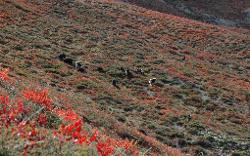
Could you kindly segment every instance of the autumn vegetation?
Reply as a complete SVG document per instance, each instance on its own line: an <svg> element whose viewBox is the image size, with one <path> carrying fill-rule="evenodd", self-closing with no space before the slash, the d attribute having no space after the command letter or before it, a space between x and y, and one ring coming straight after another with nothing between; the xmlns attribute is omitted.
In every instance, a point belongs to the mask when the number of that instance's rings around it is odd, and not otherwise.
<svg viewBox="0 0 250 156"><path fill-rule="evenodd" d="M135 154L138 153L134 143L127 140L121 140L113 139L103 134L96 129L91 129L87 130L81 117L72 110L65 110L56 106L53 101L49 96L49 91L45 89L43 90L30 90L26 89L23 91L14 91L19 93L10 98L9 94L1 94L0 98L1 110L0 112L1 122L0 126L1 130L1 154L7 154L7 151L15 147L24 155L26 155L36 148L44 147L44 144L49 143L50 145L54 144L59 147L54 147L54 153L63 154L64 151L70 149L62 149L63 146L69 142L72 143L72 146L76 145L86 147L86 152L91 149L101 155L106 156L116 153L131 153ZM9 78L8 73L8 69L2 69L0 73L1 85L10 85L9 82L14 80ZM13 144L8 144L7 138L17 138L20 142ZM48 140L48 136L50 136L52 140ZM37 154L37 151L32 154ZM2 153L6 151L6 153Z"/></svg>
<svg viewBox="0 0 250 156"><path fill-rule="evenodd" d="M250 44L249 30L244 28L218 26L196 21L191 18L184 18L113 0L4 0L0 1L0 103L1 130L0 145L0 155L88 155L139 155L198 155L248 155L250 147L249 138L250 128L250 84L249 80L250 70ZM215 4L219 1L209 1Z"/></svg>

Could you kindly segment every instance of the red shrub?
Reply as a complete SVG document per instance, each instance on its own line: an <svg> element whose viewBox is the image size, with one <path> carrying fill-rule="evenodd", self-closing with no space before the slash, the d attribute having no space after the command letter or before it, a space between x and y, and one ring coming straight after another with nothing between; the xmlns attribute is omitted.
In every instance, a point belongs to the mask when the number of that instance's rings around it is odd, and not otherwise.
<svg viewBox="0 0 250 156"><path fill-rule="evenodd" d="M25 90L24 92L23 90L23 95L27 100L31 100L33 102L41 105L50 110L52 109L52 101L48 96L48 90L37 91L31 90Z"/></svg>
<svg viewBox="0 0 250 156"><path fill-rule="evenodd" d="M94 145L100 155L106 156L114 154L115 150L118 148L122 148L129 151L132 146L132 143L126 140L118 140L110 138L103 134L99 133L99 131L95 129L89 132L84 129L84 123L80 116L72 110L66 110L55 108L53 110L53 101L49 97L47 88L41 91L30 90L28 89L21 92L25 99L37 104L42 108L42 107L46 108L46 111L49 111L61 119L63 123L59 126L60 128L54 131L54 137L58 138L62 144L69 141L78 144L85 144L93 147ZM9 96L0 95L0 128L11 127L11 135L19 137L26 141L27 143L24 148L23 155L27 155L27 150L37 147L39 142L46 140L46 135L50 132L49 129L44 129L38 126L43 126L49 123L46 114L42 113L38 110L34 110L32 106L25 108L24 103L20 100L15 103L13 98L10 102ZM7 70L2 74L1 79L6 80L8 79ZM24 114L32 114L23 118ZM94 142L97 144L90 144Z"/></svg>
<svg viewBox="0 0 250 156"><path fill-rule="evenodd" d="M47 124L47 118L46 114L40 114L38 117L38 121L39 125L43 126Z"/></svg>
<svg viewBox="0 0 250 156"><path fill-rule="evenodd" d="M9 69L6 68L1 71L0 72L0 79L4 81L6 81L10 80L9 75L8 77Z"/></svg>

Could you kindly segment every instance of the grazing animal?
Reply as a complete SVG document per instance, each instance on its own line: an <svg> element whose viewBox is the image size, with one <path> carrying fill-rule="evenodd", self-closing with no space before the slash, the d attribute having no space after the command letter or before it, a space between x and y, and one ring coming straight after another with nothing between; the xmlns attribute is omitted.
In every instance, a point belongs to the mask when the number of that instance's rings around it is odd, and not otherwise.
<svg viewBox="0 0 250 156"><path fill-rule="evenodd" d="M74 66L78 71L82 73L86 72L86 71L83 64L79 61L75 61Z"/></svg>
<svg viewBox="0 0 250 156"><path fill-rule="evenodd" d="M192 115L188 114L190 115L187 115L187 119L190 121L192 119Z"/></svg>
<svg viewBox="0 0 250 156"><path fill-rule="evenodd" d="M124 68L123 67L119 68L123 71L122 72L126 73L124 72L126 72Z"/></svg>
<svg viewBox="0 0 250 156"><path fill-rule="evenodd" d="M66 57L67 56L63 53L58 56L59 60L64 61L64 60Z"/></svg>
<svg viewBox="0 0 250 156"><path fill-rule="evenodd" d="M119 89L121 88L118 86L118 80L114 79L112 81L112 85Z"/></svg>
<svg viewBox="0 0 250 156"><path fill-rule="evenodd" d="M125 69L122 67L120 68L124 74L129 78L127 79L132 79L134 76L130 70L129 69Z"/></svg>
<svg viewBox="0 0 250 156"><path fill-rule="evenodd" d="M104 69L101 67L97 67L97 71L101 73L105 73Z"/></svg>
<svg viewBox="0 0 250 156"><path fill-rule="evenodd" d="M126 71L125 69L125 75L129 78L127 79L132 79L134 76L131 71L127 69Z"/></svg>
<svg viewBox="0 0 250 156"><path fill-rule="evenodd" d="M68 64L72 66L74 65L73 60L74 59L69 58L65 58L63 61Z"/></svg>
<svg viewBox="0 0 250 156"><path fill-rule="evenodd" d="M144 75L144 70L141 68L137 70L141 75Z"/></svg>
<svg viewBox="0 0 250 156"><path fill-rule="evenodd" d="M81 62L79 61L75 61L74 66L76 69L82 68L83 66Z"/></svg>
<svg viewBox="0 0 250 156"><path fill-rule="evenodd" d="M84 73L87 71L82 67L81 67L77 69L79 72Z"/></svg>
<svg viewBox="0 0 250 156"><path fill-rule="evenodd" d="M157 79L155 78L153 78L149 80L150 87L151 86L153 86L151 85L155 83Z"/></svg>

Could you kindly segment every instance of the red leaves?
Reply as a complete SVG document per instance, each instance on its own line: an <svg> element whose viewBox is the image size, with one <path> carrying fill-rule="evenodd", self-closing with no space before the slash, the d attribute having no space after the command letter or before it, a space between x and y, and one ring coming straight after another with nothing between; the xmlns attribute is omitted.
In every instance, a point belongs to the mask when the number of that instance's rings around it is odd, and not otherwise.
<svg viewBox="0 0 250 156"><path fill-rule="evenodd" d="M62 126L60 130L62 133L62 134L67 135L71 135L75 132L80 132L81 130L81 128L83 124L81 120L79 120L66 126Z"/></svg>
<svg viewBox="0 0 250 156"><path fill-rule="evenodd" d="M45 126L47 123L47 118L46 114L39 114L38 118L38 122L40 126Z"/></svg>
<svg viewBox="0 0 250 156"><path fill-rule="evenodd" d="M0 80L7 81L11 80L10 79L8 75L9 71L10 70L6 68L1 71L0 72Z"/></svg>
<svg viewBox="0 0 250 156"><path fill-rule="evenodd" d="M80 119L76 121L71 123L70 124L66 126L62 125L61 126L59 130L59 133L56 134L61 134L61 136L66 137L68 142L69 141L72 140L74 143L79 144L84 144L84 143L88 144L91 142L89 141L88 140L88 132L87 132L82 129L83 125L82 119L81 121ZM92 141L94 141L93 139Z"/></svg>
<svg viewBox="0 0 250 156"><path fill-rule="evenodd" d="M0 13L0 20L6 18L7 17L7 13L6 13L2 11Z"/></svg>
<svg viewBox="0 0 250 156"><path fill-rule="evenodd" d="M49 110L53 109L52 108L52 101L48 96L48 90L45 90L45 89L41 91L27 90L26 89L23 93L23 96L28 100L30 100L35 103L39 104L43 106Z"/></svg>
<svg viewBox="0 0 250 156"><path fill-rule="evenodd" d="M98 131L96 129L92 135L89 140L90 142L94 142L97 141Z"/></svg>
<svg viewBox="0 0 250 156"><path fill-rule="evenodd" d="M7 96L0 96L0 104L7 105L9 104L9 97Z"/></svg>
<svg viewBox="0 0 250 156"><path fill-rule="evenodd" d="M99 154L103 156L108 156L113 154L117 148L122 148L128 151L132 144L128 141L121 141L110 138L104 135L100 135L99 131L95 129L91 132L87 132L87 131L83 129L84 123L81 119L81 117L72 110L47 109L59 117L63 119L63 123L58 130L54 131L54 137L60 138L61 143L71 141L77 144L85 144L93 147L93 145L95 146ZM0 104L5 107L2 111L0 108L0 116L3 124L7 127L13 124L12 134L36 143L46 138L39 128L37 126L37 122L41 127L47 124L48 119L45 113L41 113L37 114L37 118L26 121L27 120L20 121L16 120L18 116L23 113L27 110L24 106L23 101L18 101L17 103L11 104L10 100L8 96L0 96ZM48 96L48 91L46 90L39 92L37 91L27 90L22 93L26 99L46 107L47 108L52 108L52 100ZM27 152L27 149L24 150L24 156ZM30 109L29 112L30 113L35 110ZM94 142L97 144L89 145ZM29 146L29 148L34 148L33 146Z"/></svg>
<svg viewBox="0 0 250 156"><path fill-rule="evenodd" d="M89 145L93 142L97 143L96 147L99 154L103 156L108 156L113 154L118 147L123 149L128 150L132 147L132 143L126 140L124 141L115 140L103 135L100 135L98 130L94 130L91 136L89 133L83 129L82 130L83 124L83 122L77 114L71 110L55 110L56 114L60 117L64 119L64 121L69 122L68 126L62 125L61 124L59 131L54 133L56 137L65 138L65 141L72 141L77 144L85 144Z"/></svg>
<svg viewBox="0 0 250 156"><path fill-rule="evenodd" d="M7 23L10 19L11 20L9 17L9 16L6 12L2 11L0 11L0 28L4 27ZM3 5L1 3L3 2L1 1L0 0L0 5Z"/></svg>
<svg viewBox="0 0 250 156"><path fill-rule="evenodd" d="M97 151L103 156L107 156L111 155L114 151L115 150L114 147L110 146L108 143L98 143L97 146Z"/></svg>
<svg viewBox="0 0 250 156"><path fill-rule="evenodd" d="M79 117L76 113L71 110L54 110L54 114L55 113L60 117L66 121L71 121L71 122L75 121L79 119Z"/></svg>
<svg viewBox="0 0 250 156"><path fill-rule="evenodd" d="M34 127L29 133L28 135L31 137L33 137L37 135L38 133Z"/></svg>
<svg viewBox="0 0 250 156"><path fill-rule="evenodd" d="M17 106L17 111L20 113L24 112L24 105L22 101L18 101Z"/></svg>
<svg viewBox="0 0 250 156"><path fill-rule="evenodd" d="M134 152L134 153L138 153L138 151L134 148L133 147L133 142L126 140L117 140L110 138L106 136L104 137L106 137L105 141L99 141L97 145L97 151L103 156L108 156L113 154L117 148L121 148L126 150L129 151L129 150ZM135 154L137 155L139 154Z"/></svg>
<svg viewBox="0 0 250 156"><path fill-rule="evenodd" d="M10 101L9 102L9 97L7 96L0 96L0 121L3 123L0 123L0 128L2 124L3 126L4 124L7 128L8 126L10 121L9 120L9 113L8 108Z"/></svg>
<svg viewBox="0 0 250 156"><path fill-rule="evenodd" d="M51 98L49 98L48 91L49 90L45 89L40 91L31 90L27 89L22 92L23 97L27 100L32 101L28 107L24 105L23 101L19 100L15 103L14 100L10 100L9 96L0 95L0 128L11 127L11 135L19 137L26 140L27 144L24 149L23 155L27 155L27 150L35 147L36 143L42 142L46 139L46 135L51 131L38 126L43 126L48 124L48 118L44 111L47 111L62 119L63 124L61 124L60 128L54 131L54 137L59 138L60 142L63 143L70 141L76 144L83 144L96 148L99 154L103 156L113 155L117 148L122 148L128 151L131 145L129 141L121 141L110 138L100 133L95 129L89 132L84 129L84 123L79 115L72 110L66 110L55 108L53 110L53 102ZM0 79L5 80L9 80L8 75L8 70L3 70L5 71L0 72ZM32 103L36 103L41 108L34 107L33 108ZM91 143L95 142L95 144Z"/></svg>

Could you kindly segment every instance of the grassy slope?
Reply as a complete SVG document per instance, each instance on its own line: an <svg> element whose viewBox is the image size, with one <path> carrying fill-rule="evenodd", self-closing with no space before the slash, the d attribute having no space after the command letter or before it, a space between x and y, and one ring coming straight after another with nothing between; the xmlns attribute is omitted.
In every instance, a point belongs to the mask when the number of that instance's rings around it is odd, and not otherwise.
<svg viewBox="0 0 250 156"><path fill-rule="evenodd" d="M226 154L234 151L244 154L249 153L249 123L250 83L249 79L250 71L249 63L250 59L250 38L247 34L242 32L200 23L189 20L155 12L133 6L122 4L82 0L72 2L65 0L51 1L47 0L42 2L33 0L25 1L1 1L0 11L5 12L5 16L0 20L2 27L0 31L0 53L3 66L10 67L15 75L22 78L40 82L44 86L57 88L61 92L65 92L80 104L72 106L90 122L98 126L108 128L112 134L139 140L141 136L137 134L138 130L146 135L155 138L160 142L171 146L181 148L183 152L191 153ZM87 68L86 74L78 72L71 67L56 59L56 55L64 53L83 62ZM145 69L145 75L134 72L135 78L128 80L119 67L129 68L132 72L140 68ZM149 88L148 80L153 77L157 77L157 83ZM118 79L120 89L116 89L111 84L112 79ZM104 71L98 71L98 67L102 67ZM142 142L142 146L148 146Z"/></svg>
<svg viewBox="0 0 250 156"><path fill-rule="evenodd" d="M155 1L147 0L129 0L125 1L133 4L137 5L162 12L172 14L179 16L197 20L206 22L214 24L223 25L223 24L219 22L219 23L215 21L215 18L219 18L229 20L232 22L236 22L238 26L248 27L249 29L249 25L245 24L244 23L244 18L245 16L243 12L248 8L250 7L250 2L247 0L222 0L218 1L214 0L204 0L201 2L199 2L195 0L180 0L176 1L172 0L153 0ZM211 16L209 19L207 15Z"/></svg>

